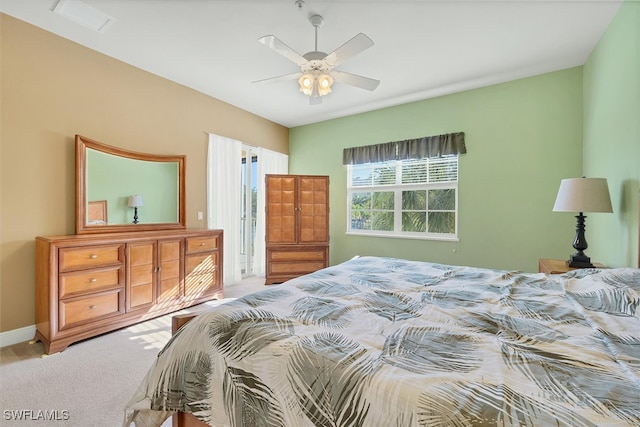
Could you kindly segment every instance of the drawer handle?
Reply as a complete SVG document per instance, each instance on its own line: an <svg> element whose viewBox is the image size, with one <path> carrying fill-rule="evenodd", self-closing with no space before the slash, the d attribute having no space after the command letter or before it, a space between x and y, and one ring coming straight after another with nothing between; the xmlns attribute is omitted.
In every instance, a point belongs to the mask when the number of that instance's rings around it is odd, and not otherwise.
<svg viewBox="0 0 640 427"><path fill-rule="evenodd" d="M207 243L204 242L200 243L200 246L206 246L206 244Z"/></svg>
<svg viewBox="0 0 640 427"><path fill-rule="evenodd" d="M92 278L88 281L91 283L93 283L97 282L97 279L96 278Z"/></svg>
<svg viewBox="0 0 640 427"><path fill-rule="evenodd" d="M89 309L93 310L97 308L97 305L93 305L89 306Z"/></svg>
<svg viewBox="0 0 640 427"><path fill-rule="evenodd" d="M94 254L92 254L88 257L91 259L97 259L98 257L98 255Z"/></svg>

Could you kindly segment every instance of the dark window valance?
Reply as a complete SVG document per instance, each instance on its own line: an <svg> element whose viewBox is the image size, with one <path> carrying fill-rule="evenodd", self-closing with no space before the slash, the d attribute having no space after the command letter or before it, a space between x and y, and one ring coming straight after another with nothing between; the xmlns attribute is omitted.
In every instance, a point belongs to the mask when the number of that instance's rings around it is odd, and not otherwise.
<svg viewBox="0 0 640 427"><path fill-rule="evenodd" d="M358 147L345 148L343 152L343 165L369 163L375 163L393 160L403 160L436 157L447 155L454 155L466 153L464 132L453 133L419 138Z"/></svg>

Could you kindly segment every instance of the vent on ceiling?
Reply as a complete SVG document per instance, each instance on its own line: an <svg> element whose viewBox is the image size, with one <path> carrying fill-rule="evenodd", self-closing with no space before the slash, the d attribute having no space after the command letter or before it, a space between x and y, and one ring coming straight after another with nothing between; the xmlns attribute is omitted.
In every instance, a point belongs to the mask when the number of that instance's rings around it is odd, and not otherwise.
<svg viewBox="0 0 640 427"><path fill-rule="evenodd" d="M103 32L110 26L114 19L108 15L97 9L78 0L59 0L53 8L53 12L84 26L98 32Z"/></svg>

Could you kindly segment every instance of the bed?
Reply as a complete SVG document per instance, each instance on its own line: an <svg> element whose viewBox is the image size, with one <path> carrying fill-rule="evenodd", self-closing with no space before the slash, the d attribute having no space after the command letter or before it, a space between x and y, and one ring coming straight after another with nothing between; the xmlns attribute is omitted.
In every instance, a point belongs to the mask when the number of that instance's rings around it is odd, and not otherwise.
<svg viewBox="0 0 640 427"><path fill-rule="evenodd" d="M201 425L235 426L640 426L640 269L582 269L559 275L531 274L376 257L359 257L219 306L192 319L171 338L126 408L124 426L160 426L171 414L179 413Z"/></svg>

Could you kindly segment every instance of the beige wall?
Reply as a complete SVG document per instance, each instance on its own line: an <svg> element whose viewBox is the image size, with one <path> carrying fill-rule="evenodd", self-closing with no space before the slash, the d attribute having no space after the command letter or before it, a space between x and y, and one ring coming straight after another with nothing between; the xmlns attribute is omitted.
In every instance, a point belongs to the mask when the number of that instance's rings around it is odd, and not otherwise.
<svg viewBox="0 0 640 427"><path fill-rule="evenodd" d="M34 324L34 291L35 281L34 238L39 235L74 234L74 134L80 134L105 143L135 151L162 154L185 154L187 158L187 227L205 227L205 222L196 220L198 211L206 212L206 131L288 154L288 129L215 99L123 63L0 13L0 77L1 81L0 106L1 143L0 160L0 333Z"/></svg>

